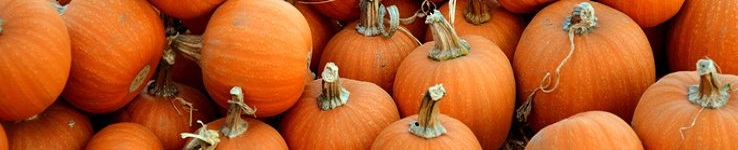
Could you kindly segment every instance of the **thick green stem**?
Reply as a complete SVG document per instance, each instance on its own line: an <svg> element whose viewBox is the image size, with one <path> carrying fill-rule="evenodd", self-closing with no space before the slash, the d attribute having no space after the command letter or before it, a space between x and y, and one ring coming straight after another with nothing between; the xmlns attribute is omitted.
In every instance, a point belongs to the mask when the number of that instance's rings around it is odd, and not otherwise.
<svg viewBox="0 0 738 150"><path fill-rule="evenodd" d="M448 60L460 57L465 55L470 52L470 45L464 40L458 37L455 31L450 24L437 9L426 18L426 24L429 24L430 29L432 33L435 44L433 48L429 51L429 57L438 61Z"/></svg>
<svg viewBox="0 0 738 150"><path fill-rule="evenodd" d="M438 84L429 88L425 94L421 102L418 115L418 120L410 125L409 132L417 136L425 138L434 138L446 133L446 129L441 123L439 118L440 112L438 103L445 94L445 90L442 84Z"/></svg>
<svg viewBox="0 0 738 150"><path fill-rule="evenodd" d="M240 117L243 114L254 115L257 109L253 109L244 103L244 98L241 87L236 86L231 89L230 93L233 99L228 101L229 105L230 104L225 122L221 129L221 133L229 138L232 138L242 134L248 129L248 123Z"/></svg>
<svg viewBox="0 0 738 150"><path fill-rule="evenodd" d="M491 19L491 14L490 12L491 8L490 4L488 0L469 0L469 1L468 5L464 11L464 16L467 22L471 23L475 25L480 25L487 22Z"/></svg>
<svg viewBox="0 0 738 150"><path fill-rule="evenodd" d="M721 84L720 79L718 75L714 61L708 58L709 59L701 59L696 63L697 72L700 76L700 84L696 85L693 85L688 88L688 100L693 103L702 107L715 109L726 105L729 99L730 95L731 84Z"/></svg>
<svg viewBox="0 0 738 150"><path fill-rule="evenodd" d="M324 70L322 74L322 92L317 100L320 108L324 111L330 110L341 106L347 103L347 101L351 93L345 89L345 88L341 86L340 82L340 78L338 74L338 67L334 63L330 62L326 64L326 65Z"/></svg>
<svg viewBox="0 0 738 150"><path fill-rule="evenodd" d="M582 34L592 32L597 25L598 20L595 15L595 11L593 7L589 2L583 2L576 5L571 15L566 17L565 21L563 23L563 29L566 31L574 30L572 31L576 34Z"/></svg>

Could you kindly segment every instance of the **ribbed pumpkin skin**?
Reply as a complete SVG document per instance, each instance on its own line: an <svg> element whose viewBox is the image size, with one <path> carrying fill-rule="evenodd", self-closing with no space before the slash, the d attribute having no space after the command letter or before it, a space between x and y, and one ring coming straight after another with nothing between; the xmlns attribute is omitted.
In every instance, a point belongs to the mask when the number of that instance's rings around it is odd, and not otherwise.
<svg viewBox="0 0 738 150"><path fill-rule="evenodd" d="M389 93L392 93L393 84L398 67L404 58L418 46L416 41L408 35L397 32L392 37L388 39L381 36L368 37L360 34L354 29L358 22L354 22L337 33L328 43L325 48L321 57L320 66L324 66L328 62L332 62L341 67L341 77L362 81L371 82L378 85ZM320 68L318 75L322 72L323 68Z"/></svg>
<svg viewBox="0 0 738 150"><path fill-rule="evenodd" d="M221 133L220 138L220 142L216 148L216 150L239 150L243 149L256 150L288 150L288 147L284 140L277 130L265 123L261 121L252 118L242 117L244 120L242 121L248 121L248 129L242 134L236 137L232 138L228 138ZM225 121L225 117L217 120L207 124L207 128L213 130L220 131L221 127Z"/></svg>
<svg viewBox="0 0 738 150"><path fill-rule="evenodd" d="M298 2L293 5L301 12L301 13L305 18L310 28L312 38L312 52L310 65L310 69L315 72L317 72L319 67L320 58L326 45L331 38L339 30L333 26L328 19L324 17L316 10L308 4L303 4Z"/></svg>
<svg viewBox="0 0 738 150"><path fill-rule="evenodd" d="M636 1L614 0L600 0L597 2L600 2L616 9L628 15L637 23L642 27L653 27L663 23L670 19L677 14L681 8L685 0L640 0Z"/></svg>
<svg viewBox="0 0 738 150"><path fill-rule="evenodd" d="M316 4L312 4L318 11L329 18L344 22L350 22L355 20L359 18L360 12L360 8L359 6L360 0L335 0L335 1L324 3ZM326 0L304 0L306 1L321 2Z"/></svg>
<svg viewBox="0 0 738 150"><path fill-rule="evenodd" d="M738 47L738 34L734 34L738 31L738 15L738 5L735 1L723 0L688 0L674 20L671 28L669 32L668 51L669 66L672 71L690 71L695 69L694 62L706 56L710 57L715 63L720 65L721 73L734 74L738 74L738 61L734 60L738 56L738 52L733 48Z"/></svg>
<svg viewBox="0 0 738 150"><path fill-rule="evenodd" d="M377 135L386 127L395 121L400 119L398 110L391 96L384 91L383 89L372 83L341 78L339 83L351 93L346 104L330 110L324 111L319 108L317 99L321 93L322 87L322 80L316 80L307 85L305 92L301 98L290 111L285 114L280 125L280 130L291 149L300 150L304 149L308 150L315 149L369 149Z"/></svg>
<svg viewBox="0 0 738 150"><path fill-rule="evenodd" d="M170 16L180 19L191 19L199 17L206 15L211 12L217 8L219 4L223 3L226 0L149 0L154 6L163 12Z"/></svg>
<svg viewBox="0 0 738 150"><path fill-rule="evenodd" d="M231 87L236 86L244 87L245 102L257 108L256 116L267 117L276 115L290 108L300 96L304 88L307 69L307 54L311 47L310 29L307 22L298 10L285 1L279 0L265 0L261 1L247 0L231 0L222 4L213 15L204 34L201 62L205 87L215 101L223 108L227 108L227 101L231 96L227 94Z"/></svg>
<svg viewBox="0 0 738 150"><path fill-rule="evenodd" d="M650 46L645 35L638 25L624 14L602 4L594 2L590 2L595 9L595 13L599 20L598 25L592 32L574 36L575 50L572 56L561 69L559 86L556 90L550 93L537 92L533 101L531 114L528 118L528 122L533 130L537 131L548 125L578 113L593 110L601 110L611 112L630 122L633 112L640 96L647 87L655 81L655 73L654 60ZM571 13L575 5L579 4L583 0L567 0L554 3L539 12L530 23L524 32L520 41L528 41L519 44L516 50L513 66L517 83L518 102L523 103L534 90L538 88L546 72L550 71L552 75L552 87L556 79L555 72L556 68L569 52L570 44L567 31L562 30L562 24L566 16Z"/></svg>
<svg viewBox="0 0 738 150"><path fill-rule="evenodd" d="M147 150L162 150L164 149L161 143L157 137L153 134L151 130L139 124L126 122L109 125L104 128L94 135L90 140L86 148L88 150L126 150L130 149Z"/></svg>
<svg viewBox="0 0 738 150"><path fill-rule="evenodd" d="M428 87L441 83L447 91L443 101L439 102L441 112L463 122L472 129L480 143L487 149L497 149L502 145L510 127L515 103L515 80L513 76L512 67L502 51L495 44L483 37L474 35L460 37L466 40L471 46L470 53L465 56L440 62L428 58L428 51L434 46L435 42L428 42L417 48L405 59L399 67L394 87L395 91L394 96L402 116L409 116L418 113L420 100Z"/></svg>
<svg viewBox="0 0 738 150"><path fill-rule="evenodd" d="M458 0L456 8L454 26L455 30L459 36L470 35L480 35L490 40L500 47L510 61L513 60L514 53L521 35L525 27L525 25L521 19L521 18L509 12L498 6L492 6L490 13L491 16L489 21L480 25L475 25L465 20L463 14L467 6L468 0ZM450 18L448 14L449 9L449 5L445 4L439 9L444 15L445 18ZM432 41L433 39L431 31L427 31L425 37L425 41Z"/></svg>
<svg viewBox="0 0 738 150"><path fill-rule="evenodd" d="M525 13L533 13L538 10L542 8L548 4L559 0L497 0L500 5L506 9L512 12L520 14Z"/></svg>
<svg viewBox="0 0 738 150"><path fill-rule="evenodd" d="M43 112L38 114L38 118L31 120L26 120L18 122L7 122L3 123L7 136L9 148L14 150L37 149L73 150L83 149L87 142L93 135L93 128L87 116L65 104L57 103L50 106Z"/></svg>
<svg viewBox="0 0 738 150"><path fill-rule="evenodd" d="M420 8L421 2L415 2L418 0L383 0L380 2L386 6L384 7L388 7L392 5L397 6L400 14L400 18L405 18L412 17ZM407 28L409 32L411 32L413 36L419 40L423 40L422 37L424 37L428 26L425 22L425 19L419 17L414 20L416 21L406 25L401 23L401 26ZM398 34L404 34L406 33L399 32ZM384 17L387 18L389 17Z"/></svg>
<svg viewBox="0 0 738 150"><path fill-rule="evenodd" d="M67 23L72 43L72 65L70 75L62 96L74 106L86 112L96 114L112 112L122 107L137 95L153 75L162 54L165 38L163 25L158 14L153 7L146 0L99 0L93 1L77 0L67 5L67 10L62 16ZM139 73L145 73L140 78L136 79Z"/></svg>
<svg viewBox="0 0 738 150"><path fill-rule="evenodd" d="M175 96L183 99L191 103L196 110L192 112L192 120L190 120L189 112L185 110L187 107L173 97L165 97L155 96L147 92L143 92L133 100L116 115L117 122L130 122L139 124L149 129L161 142L165 149L181 149L187 140L181 138L180 133L189 133L197 130L199 126L196 122L198 119L206 123L215 119L215 112L213 104L202 94L198 90L188 86L180 84L176 84L178 92Z"/></svg>
<svg viewBox="0 0 738 150"><path fill-rule="evenodd" d="M53 7L43 0L26 0L22 1L12 0L0 0L0 20L2 20L2 31L0 37L0 81L3 86L0 90L0 107L0 121L16 121L32 116L41 112L55 101L65 86L71 64L70 42L68 33L63 21L57 14Z"/></svg>
<svg viewBox="0 0 738 150"><path fill-rule="evenodd" d="M8 150L8 142L5 131L4 130L2 126L2 124L0 124L0 150Z"/></svg>
<svg viewBox="0 0 738 150"><path fill-rule="evenodd" d="M447 131L447 133L435 138L429 139L422 138L412 134L408 130L409 124L417 121L418 116L416 115L409 116L393 123L384 129L377 137L372 146L372 150L400 149L407 150L421 149L430 150L448 150L452 149L477 150L483 149L471 130L465 124L458 120L440 113L439 118L441 123Z"/></svg>
<svg viewBox="0 0 738 150"><path fill-rule="evenodd" d="M687 96L689 86L699 84L700 80L698 74L694 71L679 71L665 76L648 88L641 98L635 111L633 118L632 126L642 141L645 148L657 150L668 149L738 149L738 145L734 142L738 137L738 130L734 130L738 123L738 116L734 115L738 112L738 105L736 96L738 92L731 90L729 99L726 105L718 109L713 109L705 108L697 118L694 126L683 131L684 135L684 139L681 138L680 129L683 127L689 127L698 111L701 107L692 103L687 100ZM733 75L721 74L719 78L724 83L733 83L738 82L738 76Z"/></svg>
<svg viewBox="0 0 738 150"><path fill-rule="evenodd" d="M644 149L638 137L629 124L617 116L611 113L602 111L590 111L577 114L548 126L544 128L531 138L525 150L560 149L585 150L594 148L601 149L619 149L640 150Z"/></svg>

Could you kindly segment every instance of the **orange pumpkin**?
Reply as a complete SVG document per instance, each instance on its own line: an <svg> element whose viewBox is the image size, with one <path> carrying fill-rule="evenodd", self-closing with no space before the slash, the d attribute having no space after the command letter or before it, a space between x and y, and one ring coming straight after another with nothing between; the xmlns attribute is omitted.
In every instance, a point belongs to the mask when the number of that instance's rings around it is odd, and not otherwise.
<svg viewBox="0 0 738 150"><path fill-rule="evenodd" d="M165 42L164 27L157 12L146 0L106 0L88 1L80 0L71 2L62 16L66 22L70 34L72 46L72 65L70 75L62 96L74 106L86 112L96 114L112 112L123 107L139 93L153 75L162 54Z"/></svg>
<svg viewBox="0 0 738 150"><path fill-rule="evenodd" d="M629 124L617 116L611 113L602 111L589 111L577 114L546 127L541 130L533 136L527 144L526 150L553 149L579 149L583 150L595 148L600 149L619 149L640 150L644 149L638 137Z"/></svg>
<svg viewBox="0 0 738 150"><path fill-rule="evenodd" d="M41 112L55 101L65 86L71 64L70 40L67 30L64 26L64 22L51 5L47 1L39 0L26 0L22 1L6 0L0 0L0 42L0 63L0 82L5 86L0 89L0 111L0 121L12 121L21 120L37 114Z"/></svg>
<svg viewBox="0 0 738 150"><path fill-rule="evenodd" d="M215 10L218 6L226 0L149 0L153 5L164 13L170 16L180 19L191 19L204 16Z"/></svg>
<svg viewBox="0 0 738 150"><path fill-rule="evenodd" d="M2 126L2 124L0 124L0 150L8 150L8 141L4 130Z"/></svg>
<svg viewBox="0 0 738 150"><path fill-rule="evenodd" d="M89 119L82 113L62 103L55 103L49 107L43 112L27 119L15 122L6 122L2 124L5 128L10 149L16 149L20 150L31 149L65 149L74 150L83 149L87 142L93 134L93 129Z"/></svg>
<svg viewBox="0 0 738 150"><path fill-rule="evenodd" d="M738 19L735 18L738 13L738 5L735 1L719 0L687 0L678 15L673 20L669 33L668 46L667 44L669 66L672 71L689 71L694 69L693 63L702 58L708 56L720 65L722 73L733 74L738 74L738 63L735 59L738 55L738 51L733 47L738 47L738 33L738 24Z"/></svg>
<svg viewBox="0 0 738 150"><path fill-rule="evenodd" d="M386 6L390 6L394 5L398 7L399 12L401 18L406 18L413 17L421 7L421 2L415 2L418 0L383 0L380 2ZM419 38L424 37L426 34L427 26L421 18L416 18L414 21L408 24L404 24L400 25L408 30L414 37Z"/></svg>
<svg viewBox="0 0 738 150"><path fill-rule="evenodd" d="M521 14L522 13L534 13L548 4L559 0L497 0L500 5L506 9L512 12Z"/></svg>
<svg viewBox="0 0 738 150"><path fill-rule="evenodd" d="M94 135L90 140L86 147L87 150L125 150L129 149L152 150L163 150L164 148L162 144L155 134L147 128L141 125L134 123L124 122L110 125L104 128Z"/></svg>
<svg viewBox="0 0 738 150"><path fill-rule="evenodd" d="M381 130L393 122L399 120L399 113L391 96L378 86L372 83L353 80L339 77L337 65L329 62L325 67L321 80L316 80L307 85L305 91L300 99L290 111L286 112L280 124L280 131L291 149L369 149L372 143Z"/></svg>
<svg viewBox="0 0 738 150"><path fill-rule="evenodd" d="M410 35L392 30L386 31L383 30L384 26L379 20L384 18L384 16L379 16L378 12L381 5L378 1L362 0L362 15L359 21L350 24L336 34L328 43L325 48L321 57L320 66L324 66L329 62L333 62L337 65L342 67L342 75L346 78L363 81L371 82L378 85L389 93L392 93L392 87L397 69L401 62L414 48L418 46L417 41ZM394 28L391 24L390 28ZM322 72L322 67L319 72Z"/></svg>
<svg viewBox="0 0 738 150"><path fill-rule="evenodd" d="M356 20L360 15L360 10L359 6L360 0L303 0L313 6L321 13L329 18L344 22L350 22Z"/></svg>
<svg viewBox="0 0 738 150"><path fill-rule="evenodd" d="M310 61L310 69L316 73L318 70L321 55L325 46L338 29L334 27L336 26L331 21L324 17L311 6L309 4L305 4L297 2L293 4L301 13L305 18L310 28L311 33L312 37L312 51Z"/></svg>
<svg viewBox="0 0 738 150"><path fill-rule="evenodd" d="M612 7L628 15L637 23L642 27L653 27L663 23L670 19L677 14L682 7L685 0L642 0L634 1L612 0L598 0L602 3Z"/></svg>
<svg viewBox="0 0 738 150"><path fill-rule="evenodd" d="M479 150L483 149L471 130L463 123L456 119L440 113L439 105L437 105L446 92L441 84L430 87L424 95L420 105L418 114L410 116L395 122L381 131L375 140L371 148L373 150L398 149L408 149L446 150L451 149Z"/></svg>
<svg viewBox="0 0 738 150"><path fill-rule="evenodd" d="M458 0L455 13L454 28L459 36L472 35L479 35L492 41L500 47L510 61L513 61L514 52L525 26L522 20L517 16L507 11L487 0ZM439 10L443 13L445 17L450 18L449 13L449 4L447 4L442 6ZM433 37L431 32L427 32L425 37L426 41L432 41Z"/></svg>
<svg viewBox="0 0 738 150"><path fill-rule="evenodd" d="M522 122L527 122L534 131L578 113L593 110L599 110L611 112L630 122L634 110L640 96L645 89L655 81L655 73L654 60L648 40L641 28L626 15L603 4L581 0L563 0L552 4L540 11L533 19L525 30L520 41L527 41L518 45L513 63L518 90L518 100L522 105L517 112L517 121Z"/></svg>
<svg viewBox="0 0 738 150"><path fill-rule="evenodd" d="M406 117L417 113L421 97L428 87L442 82L448 91L445 102L440 102L440 109L446 114L463 122L471 128L484 149L499 149L504 142L511 124L515 102L515 81L509 60L496 44L487 39L480 36L472 35L458 37L454 30L438 11L428 16L426 22L430 22L430 27L436 41L428 42L417 48L403 61L398 70L394 87L395 93L393 95L402 115Z"/></svg>
<svg viewBox="0 0 738 150"><path fill-rule="evenodd" d="M738 76L718 73L715 60L703 59L696 62L697 71L681 71L668 74L647 89L641 98L635 111L633 118L632 126L642 141L645 148L658 150L665 149L738 149L734 141L738 138L738 131L732 127L738 126L738 116L733 115L738 111L738 99L734 95L738 94L732 87L732 83L738 82Z"/></svg>

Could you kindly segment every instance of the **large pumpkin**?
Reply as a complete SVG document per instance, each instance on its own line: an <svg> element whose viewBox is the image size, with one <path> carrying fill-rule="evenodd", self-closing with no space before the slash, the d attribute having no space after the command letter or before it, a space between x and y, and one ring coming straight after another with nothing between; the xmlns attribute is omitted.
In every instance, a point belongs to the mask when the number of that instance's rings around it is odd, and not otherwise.
<svg viewBox="0 0 738 150"><path fill-rule="evenodd" d="M442 82L448 91L445 102L439 102L441 111L450 116L460 120L470 127L479 141L485 149L497 149L503 144L511 124L515 102L515 81L509 60L496 44L481 36L471 35L459 37L455 34L454 30L437 10L435 14L429 15L426 21L430 23L430 28L434 35L435 41L428 42L417 48L403 61L398 70L394 87L395 91L394 96L402 116L408 117L418 112L419 100L428 87Z"/></svg>
<svg viewBox="0 0 738 150"><path fill-rule="evenodd" d="M98 0L94 1L82 0L76 0L65 6L66 10L62 15L69 30L72 43L72 65L70 75L62 96L74 106L86 112L95 114L111 112L123 107L139 93L153 75L165 44L165 38L163 24L155 8L145 0Z"/></svg>
<svg viewBox="0 0 738 150"><path fill-rule="evenodd" d="M91 138L85 149L90 150L125 150L129 149L152 150L163 150L164 148L162 144L155 134L150 130L146 127L139 124L126 122L109 125L98 132Z"/></svg>
<svg viewBox="0 0 738 150"><path fill-rule="evenodd" d="M418 114L410 116L395 122L380 132L370 149L375 150L398 149L411 150L417 149L436 150L458 149L471 150L481 150L482 148L470 128L459 120L440 113L440 105L436 105L446 93L442 84L430 87L424 95L420 105Z"/></svg>
<svg viewBox="0 0 738 150"><path fill-rule="evenodd" d="M697 62L697 71L681 71L672 73L665 76L648 88L641 98L635 111L633 118L632 126L642 141L645 148L658 150L665 149L738 149L734 141L738 138L738 130L733 129L738 125L738 116L735 115L738 110L738 100L735 96L738 92L732 88L732 83L738 82L738 76L727 74L718 74L715 62L709 59L704 59Z"/></svg>
<svg viewBox="0 0 738 150"><path fill-rule="evenodd" d="M5 128L10 149L16 150L35 149L43 149L76 150L83 149L93 134L93 129L89 119L85 115L71 107L59 102L50 106L43 112L27 119L15 122L6 122L1 125Z"/></svg>
<svg viewBox="0 0 738 150"><path fill-rule="evenodd" d="M332 63L327 63L322 75L322 79L316 80L307 85L305 91L300 99L290 111L286 112L280 124L280 131L291 149L299 150L304 149L369 149L372 143L381 130L393 122L399 120L399 113L391 96L378 86L372 83L338 77L338 67Z"/></svg>
<svg viewBox="0 0 738 150"><path fill-rule="evenodd" d="M738 3L734 0L687 0L681 10L672 23L672 26L669 32L668 47L668 56L669 66L672 71L688 71L694 69L694 62L706 56L708 56L722 66L719 66L723 73L732 74L738 74L738 61L734 58L738 57L738 51L734 48L738 46L738 33L738 21L736 14L738 14Z"/></svg>
<svg viewBox="0 0 738 150"><path fill-rule="evenodd" d="M644 149L638 137L629 124L617 116L611 113L602 111L589 111L577 114L546 127L534 135L527 144L526 149L534 150L545 149L579 149L583 150L595 148L600 149L617 149L640 150Z"/></svg>
<svg viewBox="0 0 738 150"><path fill-rule="evenodd" d="M497 0L501 6L510 11L516 13L532 13L536 12L548 4L559 0Z"/></svg>
<svg viewBox="0 0 738 150"><path fill-rule="evenodd" d="M527 122L534 131L578 113L593 110L601 110L611 112L629 122L639 98L642 93L655 79L654 60L650 46L644 33L638 25L626 15L614 9L599 3L582 0L564 0L551 4L539 12L533 19L523 33L516 51L513 63L518 89L518 100L522 105L517 112L518 121Z"/></svg>
<svg viewBox="0 0 738 150"><path fill-rule="evenodd" d="M621 11L629 16L637 23L642 27L653 27L663 23L670 19L677 14L682 7L685 0L641 0L635 1L613 0L598 0L602 3Z"/></svg>
<svg viewBox="0 0 738 150"><path fill-rule="evenodd" d="M41 112L55 101L64 88L70 70L71 62L70 42L68 33L63 21L49 2L42 0L0 0L0 42L0 83L4 84L0 89L0 121L12 121L21 120L37 114Z"/></svg>
<svg viewBox="0 0 738 150"><path fill-rule="evenodd" d="M164 13L170 16L180 19L193 19L198 17L202 17L209 14L216 9L219 5L226 0L149 0L153 5Z"/></svg>
<svg viewBox="0 0 738 150"><path fill-rule="evenodd" d="M387 32L384 31L384 25L380 19L384 19L384 16L379 16L378 12L382 5L376 0L362 0L362 15L359 21L350 24L336 34L328 43L325 48L321 57L320 66L324 66L329 62L333 62L337 65L342 67L342 76L346 78L363 81L371 82L380 86L389 93L392 93L392 87L397 69L402 61L414 48L418 46L417 42L411 35L404 33L395 31L391 29ZM390 28L397 27L396 25L391 25Z"/></svg>

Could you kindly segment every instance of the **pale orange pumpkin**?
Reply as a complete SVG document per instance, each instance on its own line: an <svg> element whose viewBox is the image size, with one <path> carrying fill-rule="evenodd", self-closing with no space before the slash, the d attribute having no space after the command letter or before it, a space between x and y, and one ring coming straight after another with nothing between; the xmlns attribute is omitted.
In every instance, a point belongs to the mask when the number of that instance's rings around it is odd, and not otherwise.
<svg viewBox="0 0 738 150"><path fill-rule="evenodd" d="M527 144L525 150L558 149L562 149L585 150L594 148L599 149L617 149L640 150L644 149L642 144L638 137L629 124L617 116L611 113L603 111L590 111L577 114L546 127L541 130L533 136Z"/></svg>
<svg viewBox="0 0 738 150"><path fill-rule="evenodd" d="M629 16L637 23L642 27L653 27L663 23L670 19L677 14L682 7L685 0L639 0L635 1L615 0L597 0L600 2L621 11Z"/></svg>

